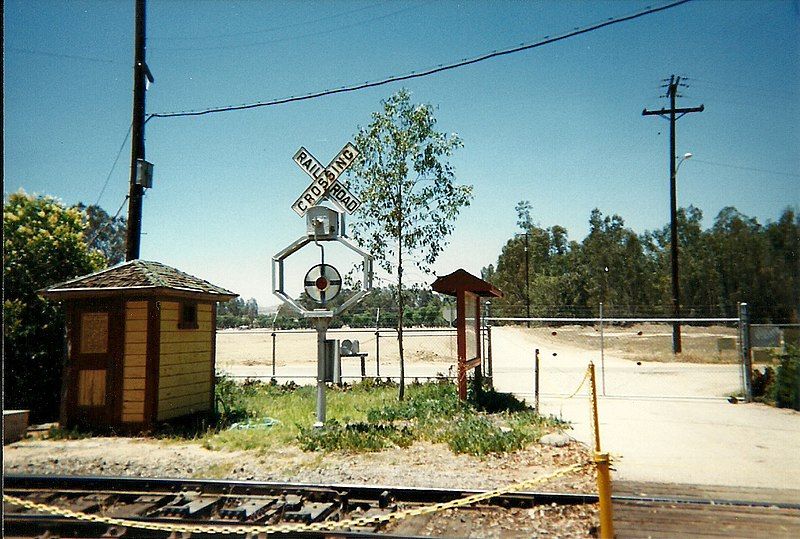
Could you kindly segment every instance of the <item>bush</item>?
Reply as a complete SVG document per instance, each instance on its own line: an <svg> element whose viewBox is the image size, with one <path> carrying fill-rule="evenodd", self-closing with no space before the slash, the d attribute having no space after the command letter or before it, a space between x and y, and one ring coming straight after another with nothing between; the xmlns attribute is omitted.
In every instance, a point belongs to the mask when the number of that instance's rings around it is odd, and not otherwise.
<svg viewBox="0 0 800 539"><path fill-rule="evenodd" d="M308 451L319 451L375 452L392 447L408 447L414 442L413 430L407 426L400 427L385 423L358 422L343 425L334 420L330 420L323 428L310 428L300 427L298 441L302 449Z"/></svg>
<svg viewBox="0 0 800 539"><path fill-rule="evenodd" d="M787 408L791 408L800 411L800 348L789 345L786 354L780 356L780 363L777 370L774 386L774 401L778 407Z"/></svg>
<svg viewBox="0 0 800 539"><path fill-rule="evenodd" d="M479 384L476 389L473 383L468 394L468 401L477 409L484 412L492 414L506 412L521 412L532 409L523 400L520 400L511 393L499 393L493 388L486 388Z"/></svg>
<svg viewBox="0 0 800 539"><path fill-rule="evenodd" d="M770 366L765 366L763 374L759 369L753 370L752 377L752 390L753 398L756 399L761 400L768 396L770 390L774 387L775 379L775 370Z"/></svg>
<svg viewBox="0 0 800 539"><path fill-rule="evenodd" d="M505 453L521 449L536 438L524 430L510 427L502 428L483 415L465 414L456 421L452 423L445 433L444 439L452 451L456 453L466 453L478 456L494 453Z"/></svg>
<svg viewBox="0 0 800 539"><path fill-rule="evenodd" d="M416 391L410 392L405 401L395 402L385 407L369 410L367 414L368 422L389 422L399 420L408 421L413 419L424 425L429 423L436 419L451 419L464 409L465 405L459 401L455 385L444 379L433 383L414 386Z"/></svg>
<svg viewBox="0 0 800 539"><path fill-rule="evenodd" d="M100 252L88 249L85 242L86 216L77 209L67 208L59 201L50 197L32 196L20 191L9 196L3 207L3 275L4 297L3 308L4 342L4 407L9 408L23 408L32 410L30 420L36 424L58 418L63 363L66 350L64 335L64 317L62 309L55 303L46 301L37 295L37 291L78 276L91 273L105 266L105 260Z"/></svg>
<svg viewBox="0 0 800 539"><path fill-rule="evenodd" d="M254 416L253 410L249 408L249 399L257 394L262 383L247 379L242 385L227 376L220 376L216 378L215 393L215 402L216 406L215 413L218 427L225 426L250 419Z"/></svg>

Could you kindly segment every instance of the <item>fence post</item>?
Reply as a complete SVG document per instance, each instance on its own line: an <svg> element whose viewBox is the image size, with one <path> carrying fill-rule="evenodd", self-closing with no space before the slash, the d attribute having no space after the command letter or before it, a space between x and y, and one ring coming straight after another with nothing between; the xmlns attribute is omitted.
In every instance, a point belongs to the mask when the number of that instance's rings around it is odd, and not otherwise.
<svg viewBox="0 0 800 539"><path fill-rule="evenodd" d="M376 377L380 377L380 347L379 343L380 337L380 325L379 320L380 312L380 308L377 308L376 315L376 330L375 334L376 338Z"/></svg>
<svg viewBox="0 0 800 539"><path fill-rule="evenodd" d="M487 372L488 384L490 388L494 389L493 382L493 369L492 346L491 326L489 319L491 316L491 302L487 300L485 303L486 309L485 319L486 331L487 363Z"/></svg>
<svg viewBox="0 0 800 539"><path fill-rule="evenodd" d="M491 326L487 326L487 350L488 368L487 372L488 376L488 383L490 388L494 389L493 382L493 367L492 344L492 339Z"/></svg>
<svg viewBox="0 0 800 539"><path fill-rule="evenodd" d="M604 356L604 334L603 311L603 304L601 301L599 304L600 332L601 363L601 382L602 392L603 396L606 396L605 379Z"/></svg>
<svg viewBox="0 0 800 539"><path fill-rule="evenodd" d="M752 402L753 398L752 389L752 363L750 343L750 321L748 304L743 302L739 304L739 324L740 350L742 365L744 391L746 402Z"/></svg>
<svg viewBox="0 0 800 539"><path fill-rule="evenodd" d="M274 328L271 334L272 340L272 377L274 378L276 375L276 335Z"/></svg>
<svg viewBox="0 0 800 539"><path fill-rule="evenodd" d="M534 374L534 407L537 413L541 412L540 411L539 392L539 372L540 368L539 357L539 348L535 349Z"/></svg>

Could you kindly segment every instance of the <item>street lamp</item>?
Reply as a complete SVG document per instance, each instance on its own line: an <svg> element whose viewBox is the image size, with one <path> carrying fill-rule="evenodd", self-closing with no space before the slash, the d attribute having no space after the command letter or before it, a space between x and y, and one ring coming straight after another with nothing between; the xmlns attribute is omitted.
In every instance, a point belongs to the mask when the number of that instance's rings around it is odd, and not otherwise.
<svg viewBox="0 0 800 539"><path fill-rule="evenodd" d="M670 185L671 207L670 239L671 245L672 290L673 318L680 319L680 293L679 282L678 241L677 218L677 191L676 186L677 172L681 164L686 160L692 157L693 153L687 152L680 160L676 167L674 153L671 162L671 180ZM673 354L681 353L681 330L680 321L673 321Z"/></svg>
<svg viewBox="0 0 800 539"><path fill-rule="evenodd" d="M690 159L694 155L690 152L686 152L683 156L679 161L676 168L676 175L680 166L685 160Z"/></svg>

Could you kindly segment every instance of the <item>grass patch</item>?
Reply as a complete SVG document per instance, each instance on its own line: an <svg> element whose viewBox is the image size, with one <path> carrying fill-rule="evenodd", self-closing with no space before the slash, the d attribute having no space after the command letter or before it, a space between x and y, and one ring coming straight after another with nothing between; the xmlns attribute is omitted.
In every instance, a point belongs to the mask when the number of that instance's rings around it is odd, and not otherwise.
<svg viewBox="0 0 800 539"><path fill-rule="evenodd" d="M58 426L51 426L46 433L46 439L51 440L74 440L90 438L94 436L93 432L86 430L82 430L76 427L69 429Z"/></svg>
<svg viewBox="0 0 800 539"><path fill-rule="evenodd" d="M262 452L289 444L295 444L305 451L331 451L362 452L379 451L393 447L408 447L417 439L447 444L454 452L482 455L515 451L536 440L544 434L566 424L552 418L543 418L512 396L490 390L472 391L467 403L459 401L455 385L444 379L423 384L414 383L408 386L405 401L397 401L397 389L395 384L368 380L349 386L327 388L327 420L323 428L314 429L316 388L311 386L282 385L249 381L239 384L223 379L217 383L218 425L200 436L203 445L210 449L251 450Z"/></svg>

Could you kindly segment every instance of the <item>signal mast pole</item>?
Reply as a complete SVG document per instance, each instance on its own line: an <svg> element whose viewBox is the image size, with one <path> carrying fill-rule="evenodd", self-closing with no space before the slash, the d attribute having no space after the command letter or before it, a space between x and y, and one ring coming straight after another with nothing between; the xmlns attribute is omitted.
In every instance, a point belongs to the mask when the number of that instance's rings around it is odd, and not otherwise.
<svg viewBox="0 0 800 539"><path fill-rule="evenodd" d="M675 129L676 120L689 113L700 112L704 111L704 105L688 108L676 108L676 98L680 97L677 91L679 86L682 86L680 76L671 75L668 83L666 97L670 97L670 108L651 111L644 108L642 116L655 115L669 118L670 122L669 162L670 166L670 241L672 277L672 296L673 318L680 319L680 295L679 278L677 212L676 178ZM673 354L681 353L681 329L680 322L676 320L673 324Z"/></svg>

